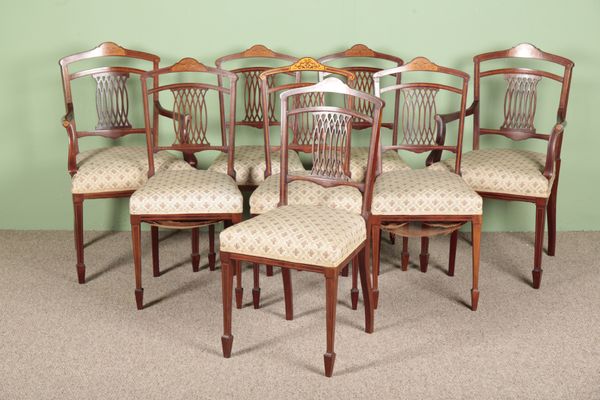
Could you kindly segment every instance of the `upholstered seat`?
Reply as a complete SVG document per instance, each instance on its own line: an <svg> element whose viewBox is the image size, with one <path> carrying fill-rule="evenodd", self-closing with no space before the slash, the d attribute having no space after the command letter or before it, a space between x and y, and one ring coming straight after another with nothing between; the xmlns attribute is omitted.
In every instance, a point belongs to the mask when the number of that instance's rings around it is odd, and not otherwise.
<svg viewBox="0 0 600 400"><path fill-rule="evenodd" d="M339 267L342 262L366 240L366 223L361 215L317 205L287 205L275 209L228 228L220 234L220 252L229 252L284 261L327 267Z"/></svg>
<svg viewBox="0 0 600 400"><path fill-rule="evenodd" d="M549 180L543 176L546 159L545 154L528 151L512 149L485 149L468 152L462 156L461 167L461 173L464 180L476 191L549 198L554 179ZM429 168L454 170L454 159L448 159L435 164Z"/></svg>
<svg viewBox="0 0 600 400"><path fill-rule="evenodd" d="M147 181L148 167L148 155L146 147L138 146L115 146L95 149L81 152L77 156L78 171L72 178L72 193L95 193L129 191L138 189ZM165 151L155 154L155 171L161 171L169 169L192 169L186 162Z"/></svg>
<svg viewBox="0 0 600 400"><path fill-rule="evenodd" d="M238 185L246 185L255 186L264 181L264 177L266 166L264 150L264 146L236 146L234 154L234 169L236 173L236 181ZM227 154L221 153L207 170L223 173L227 173ZM304 168L297 152L293 151L288 151L288 160L290 170L303 170ZM273 174L280 173L280 154L277 150L271 153L271 169Z"/></svg>
<svg viewBox="0 0 600 400"><path fill-rule="evenodd" d="M352 180L356 182L363 182L366 176L366 172L369 149L368 147L352 147L351 152L350 171ZM387 172L395 170L404 170L412 168L403 161L397 151L393 150L388 150L383 153L382 160L382 172Z"/></svg>
<svg viewBox="0 0 600 400"><path fill-rule="evenodd" d="M451 172L428 169L418 169L387 172L379 176L375 183L372 206L372 215L482 215L482 198L457 175Z"/></svg>
<svg viewBox="0 0 600 400"><path fill-rule="evenodd" d="M135 215L195 214L241 213L243 209L243 199L242 195L233 179L228 175L210 171L191 169L186 170L167 170L153 176L139 189L130 197L130 214Z"/></svg>
<svg viewBox="0 0 600 400"><path fill-rule="evenodd" d="M297 180L293 181L288 184L288 204L293 205L320 205L343 210L357 214L361 214L362 200L362 194L358 189L350 186L338 186L326 188L313 182ZM279 189L280 175L276 174L268 177L252 194L250 198L250 212L253 214L261 214L277 207L280 198ZM306 175L309 171L299 171L295 174L302 175Z"/></svg>

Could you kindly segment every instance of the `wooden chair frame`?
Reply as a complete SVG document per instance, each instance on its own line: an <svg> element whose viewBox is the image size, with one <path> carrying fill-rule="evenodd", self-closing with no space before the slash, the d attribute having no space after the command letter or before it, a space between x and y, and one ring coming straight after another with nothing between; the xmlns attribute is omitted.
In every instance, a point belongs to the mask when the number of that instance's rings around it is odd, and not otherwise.
<svg viewBox="0 0 600 400"><path fill-rule="evenodd" d="M554 176L554 180L549 198L514 195L490 192L478 192L482 197L510 201L517 201L534 203L536 207L534 257L534 267L532 271L533 287L537 289L541 286L542 270L542 259L545 223L546 213L548 220L548 255L554 256L556 249L556 208L559 177L561 165L561 151L563 136L566 125L566 118L572 71L574 63L566 58L545 52L530 44L524 43L509 49L481 54L474 57L474 101L467 111L467 115L473 115L473 150L478 150L480 145L480 136L485 135L500 135L518 141L529 139L547 140L546 160L543 175L550 181ZM480 124L480 101L481 79L489 76L506 75L530 76L550 79L558 82L561 86L557 116L557 122L553 127L550 134L543 134L536 132L533 125L524 129L516 129L509 126L498 129L492 129L482 128ZM519 68L501 68L482 71L481 64L487 61L500 59L531 59L540 60L563 67L563 72L562 76L539 69ZM533 122L535 110L535 105L524 118Z"/></svg>
<svg viewBox="0 0 600 400"><path fill-rule="evenodd" d="M464 126L464 120L466 113L466 103L469 75L461 71L440 66L435 64L423 57L417 57L409 63L399 67L374 73L375 92L378 97L383 93L389 91L400 91L406 89L417 89L440 90L452 92L461 96L460 111L456 113L435 116L437 132L436 144L401 144L389 146L380 146L380 151L378 159L377 176L381 175L381 155L387 149L402 149L417 153L449 151L456 154L455 172L460 175L460 167ZM371 214L369 220L373 249L373 291L375 308L377 307L379 294L378 281L380 262L381 228L389 223L403 223L417 221L427 223L460 223L471 222L473 238L473 283L471 293L471 306L473 311L477 310L479 296L478 283L480 251L480 242L482 215L375 215ZM437 74L443 74L458 77L462 82L461 87L425 82L399 84L382 88L380 82L381 77L402 73L406 74L411 72L429 72ZM459 122L456 146L445 145L445 124L455 120ZM450 260L454 259L452 252L456 251L455 235L451 240L451 253ZM451 262L452 275L454 267Z"/></svg>
<svg viewBox="0 0 600 400"><path fill-rule="evenodd" d="M363 194L362 215L366 222L369 218L374 180L374 164L379 142L379 129L383 101L374 97L350 88L337 79L331 78L314 85L291 89L281 93L281 123L282 135L281 146L282 167L280 182L280 205L287 205L287 184L295 180L307 180L328 187L338 185L348 185L358 188ZM333 179L331 175L309 176L294 176L289 174L287 156L289 137L288 133L289 116L320 111L349 115L353 117L361 117L372 123L371 146L369 156L369 165L366 182L360 183L337 179ZM233 339L232 330L232 289L233 269L238 270L239 263L244 261L256 264L276 265L281 267L284 280L286 319L291 320L293 316L290 270L308 271L323 274L326 282L326 306L327 350L324 356L325 373L328 377L332 375L335 358L334 345L338 279L341 270L353 259L358 258L365 308L365 332L372 333L374 326L374 320L368 251L369 233L367 228L365 241L337 267L332 268L303 264L236 253L221 251L224 328L222 339L223 354L225 358L230 358ZM320 105L289 109L288 99L308 93L337 93L353 98L368 99L375 104L374 118L352 111L352 101L347 109ZM348 178L349 158L345 161L344 172ZM350 150L350 141L346 141L346 151ZM350 135L352 122L350 117L348 136ZM299 64L307 63L306 59L301 59Z"/></svg>
<svg viewBox="0 0 600 400"><path fill-rule="evenodd" d="M228 154L228 175L235 179L235 172L233 168L233 163L235 140L235 101L237 76L231 72L215 68L208 67L192 58L185 58L171 66L147 72L141 75L149 167L148 177L154 176L154 154L159 151L170 150L180 151L185 156L193 156L197 152L208 150L218 150ZM160 105L157 95L162 91L174 89L190 89L188 88L211 90L229 96L229 116L228 127L225 126L225 121L222 114L220 119L221 127L221 146L199 143L189 143L189 133L187 129L191 116L167 110ZM136 282L135 297L138 310L143 308L143 294L141 268L141 223L148 223L154 228L161 226L178 229L192 229L192 237L193 251L192 258L194 271L198 270L199 257L198 248L199 227L209 225L209 237L214 237L214 224L223 221L226 226L240 222L242 218L242 213L213 213L207 214L130 215L131 223ZM216 85L201 83L180 83L161 86L155 83L152 88L148 88L147 82L149 78L156 83L162 75L182 72L191 72L217 76L228 81L230 87L225 87L221 84ZM149 97L153 98L155 107L160 115L173 119L179 120L180 130L175 134L185 139L179 143L166 146L159 145L159 129L157 121L157 112L153 116L154 124L151 124ZM153 248L153 270L156 277L158 272L158 249ZM210 241L210 268L214 271L214 239ZM219 96L219 101L224 101L223 96Z"/></svg>
<svg viewBox="0 0 600 400"><path fill-rule="evenodd" d="M153 70L158 68L160 60L158 56L148 53L124 48L112 42L105 42L93 49L64 57L59 62L61 70L66 112L62 120L62 125L66 129L69 141L68 150L68 171L72 178L78 171L76 158L79 153L79 138L97 136L113 139L117 139L130 134L144 134L145 130L141 128L135 128L121 124L101 123L96 129L89 131L79 131L76 126L75 109L73 102L71 83L74 79L100 74L110 78L119 75L140 75L147 71L140 69L122 66L102 67L82 70L74 73L70 72L71 65L86 60L107 57L114 57L126 59L134 59L150 63ZM127 190L123 191L109 191L98 193L72 193L72 198L74 210L74 234L76 254L76 268L79 284L85 283L86 266L84 256L83 204L85 200L129 197L134 191ZM97 107L99 107L97 98Z"/></svg>

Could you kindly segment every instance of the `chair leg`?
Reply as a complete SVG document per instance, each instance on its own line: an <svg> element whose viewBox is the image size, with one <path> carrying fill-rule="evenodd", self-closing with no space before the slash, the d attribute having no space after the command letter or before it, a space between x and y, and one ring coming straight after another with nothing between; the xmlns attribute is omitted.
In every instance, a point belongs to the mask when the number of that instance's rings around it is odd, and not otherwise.
<svg viewBox="0 0 600 400"><path fill-rule="evenodd" d="M454 276L455 272L455 265L456 255L458 236L458 230L456 230L451 233L450 239L449 262L448 275L450 276Z"/></svg>
<svg viewBox="0 0 600 400"><path fill-rule="evenodd" d="M556 208L557 198L556 187L553 187L552 193L549 199L547 207L548 229L548 249L547 254L550 256L555 256L556 244Z"/></svg>
<svg viewBox="0 0 600 400"><path fill-rule="evenodd" d="M546 202L544 198L536 202L536 219L535 234L534 257L534 268L532 272L533 280L533 287L538 290L541 284L542 272L542 255L544 234L545 220Z"/></svg>
<svg viewBox="0 0 600 400"><path fill-rule="evenodd" d="M192 262L193 272L198 272L199 270L200 257L199 250L199 228L195 227L197 228L192 228L192 233L191 237L192 243L192 249L191 258Z"/></svg>
<svg viewBox="0 0 600 400"><path fill-rule="evenodd" d="M285 316L286 320L293 320L293 294L291 277L291 273L290 269L282 267L282 278L284 291L285 309Z"/></svg>
<svg viewBox="0 0 600 400"><path fill-rule="evenodd" d="M359 295L359 291L357 287L358 278L359 262L359 254L353 258L352 263L352 279L351 298L351 302L352 310L356 310L357 308Z"/></svg>
<svg viewBox="0 0 600 400"><path fill-rule="evenodd" d="M389 233L389 239L391 244L394 245L395 243L395 241L396 237L394 233L390 232Z"/></svg>
<svg viewBox="0 0 600 400"><path fill-rule="evenodd" d="M256 309L260 308L260 275L259 264L255 263L253 265L253 290L252 288L253 305L254 309Z"/></svg>
<svg viewBox="0 0 600 400"><path fill-rule="evenodd" d="M209 262L209 270L214 272L216 263L215 242L215 226L216 225L212 224L208 226L209 232L209 252L208 256Z"/></svg>
<svg viewBox="0 0 600 400"><path fill-rule="evenodd" d="M429 237L424 236L422 237L421 238L421 253L419 259L420 257L420 268L421 272L426 273L428 268L429 254Z"/></svg>
<svg viewBox="0 0 600 400"><path fill-rule="evenodd" d="M141 256L141 228L139 219L136 221L132 220L131 223L132 238L133 252L134 263L135 281L136 288L135 289L135 297L137 309L140 310L143 308L143 294L142 279Z"/></svg>
<svg viewBox="0 0 600 400"><path fill-rule="evenodd" d="M234 265L236 278L236 285L235 292L236 304L236 308L241 309L242 307L243 296L242 277L241 261L236 261L231 263Z"/></svg>
<svg viewBox="0 0 600 400"><path fill-rule="evenodd" d="M230 358L233 340L232 329L232 300L233 278L233 269L231 264L229 255L221 254L221 265L222 287L223 311L223 317L224 329L222 337L222 349L224 358Z"/></svg>
<svg viewBox="0 0 600 400"><path fill-rule="evenodd" d="M153 277L160 277L159 254L159 228L156 226L151 226L151 235L152 257L153 273Z"/></svg>
<svg viewBox="0 0 600 400"><path fill-rule="evenodd" d="M369 257L368 248L365 248L358 257L362 291L363 291L363 300L365 308L365 332L369 333L373 333L374 329L374 302L373 289L371 283L371 273L369 263Z"/></svg>
<svg viewBox="0 0 600 400"><path fill-rule="evenodd" d="M408 270L409 260L408 241L408 237L404 237L402 238L403 242L403 245L401 255L401 267L402 271L406 271Z"/></svg>
<svg viewBox="0 0 600 400"><path fill-rule="evenodd" d="M472 270L473 278L472 276L471 305L472 311L476 311L478 306L479 294L478 284L479 276L480 252L481 224L482 216L476 216L472 221Z"/></svg>
<svg viewBox="0 0 600 400"><path fill-rule="evenodd" d="M266 265L266 275L270 277L273 276L273 266L271 265Z"/></svg>
<svg viewBox="0 0 600 400"><path fill-rule="evenodd" d="M73 195L74 219L74 237L76 253L76 270L79 284L85 284L85 271L86 267L84 261L84 243L83 220L83 196Z"/></svg>
<svg viewBox="0 0 600 400"><path fill-rule="evenodd" d="M342 276L347 277L348 277L349 273L349 264L347 265L342 269L341 274Z"/></svg>
<svg viewBox="0 0 600 400"><path fill-rule="evenodd" d="M371 231L372 247L373 271L373 301L375 310L378 306L378 300L379 296L378 281L380 266L380 251L381 231L379 225L372 225Z"/></svg>
<svg viewBox="0 0 600 400"><path fill-rule="evenodd" d="M326 323L327 345L326 353L324 355L325 374L328 378L332 376L336 355L334 351L335 330L338 282L338 272L333 270L334 274L326 272L325 281L326 279Z"/></svg>

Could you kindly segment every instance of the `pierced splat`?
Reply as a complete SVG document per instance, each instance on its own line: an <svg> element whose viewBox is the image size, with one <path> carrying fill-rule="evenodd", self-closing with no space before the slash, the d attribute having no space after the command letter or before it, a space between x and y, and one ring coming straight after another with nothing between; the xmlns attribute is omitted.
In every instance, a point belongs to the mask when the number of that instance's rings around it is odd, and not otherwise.
<svg viewBox="0 0 600 400"><path fill-rule="evenodd" d="M308 113L303 113L290 116L290 121L293 132L293 143L299 145L311 145L313 142L313 136L314 118ZM294 109L322 106L325 102L325 98L323 93L315 92L310 92L294 96L292 99Z"/></svg>
<svg viewBox="0 0 600 400"><path fill-rule="evenodd" d="M206 135L207 129L207 111L205 97L207 89L201 88L184 88L182 89L172 89L174 100L173 109L174 115L179 115L179 118L173 118L173 122L176 138L174 144L200 144L209 145Z"/></svg>
<svg viewBox="0 0 600 400"><path fill-rule="evenodd" d="M374 89L373 72L364 70L350 69L356 76L354 88L358 90L373 95L374 93ZM354 103L354 110L358 112L369 116L373 115L374 108L374 104L361 98L357 98ZM353 122L361 122L363 121L355 118Z"/></svg>
<svg viewBox="0 0 600 400"><path fill-rule="evenodd" d="M437 113L435 99L438 92L437 88L421 88L405 88L401 90L402 102L402 118L403 138L402 143L409 145L436 145L436 124L435 117Z"/></svg>
<svg viewBox="0 0 600 400"><path fill-rule="evenodd" d="M260 123L264 120L262 112L261 101L261 92L259 75L264 70L260 69L255 69L246 71L240 73L244 78L244 99L245 113L243 122L254 123ZM269 122L276 122L275 111L275 93L271 93L269 96L268 113L269 111ZM273 76L269 76L266 81L269 88L273 88Z"/></svg>
<svg viewBox="0 0 600 400"><path fill-rule="evenodd" d="M96 106L98 121L95 130L106 130L124 128L131 128L132 126L128 119L129 104L128 93L126 85L130 73L114 72L104 72L91 75L96 80Z"/></svg>
<svg viewBox="0 0 600 400"><path fill-rule="evenodd" d="M346 114L331 112L315 112L310 115L313 121L312 137L312 152L313 166L310 174L340 180L350 180L349 163L349 155L350 149L349 136L351 116Z"/></svg>
<svg viewBox="0 0 600 400"><path fill-rule="evenodd" d="M504 100L504 122L500 129L505 130L519 131L535 133L534 118L535 118L537 98L537 86L542 77L540 76L524 74L505 74L504 77L508 85Z"/></svg>

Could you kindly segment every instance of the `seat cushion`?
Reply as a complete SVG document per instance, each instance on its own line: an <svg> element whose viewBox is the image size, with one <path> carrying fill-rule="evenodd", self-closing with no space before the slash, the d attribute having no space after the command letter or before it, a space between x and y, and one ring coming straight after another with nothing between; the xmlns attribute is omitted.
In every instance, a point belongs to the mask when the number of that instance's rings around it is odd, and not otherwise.
<svg viewBox="0 0 600 400"><path fill-rule="evenodd" d="M359 215L342 210L313 205L290 205L277 208L228 228L220 233L220 250L223 251L291 262L327 267L337 267L366 240L366 227L364 219Z"/></svg>
<svg viewBox="0 0 600 400"><path fill-rule="evenodd" d="M366 177L366 173L369 149L368 147L351 147L351 156L350 169L352 180L356 182L363 182ZM387 172L395 170L404 170L412 168L402 160L397 151L389 150L383 153L382 162L382 172Z"/></svg>
<svg viewBox="0 0 600 400"><path fill-rule="evenodd" d="M192 169L190 170L169 170L158 173L149 179L141 188L134 192L130 199L130 214L135 215L196 214L243 213L243 197L234 180L228 175L210 171Z"/></svg>
<svg viewBox="0 0 600 400"><path fill-rule="evenodd" d="M377 215L480 215L482 211L482 198L462 180L460 176L450 172L427 169L393 171L382 174L378 177L375 184L372 206L372 214Z"/></svg>
<svg viewBox="0 0 600 400"><path fill-rule="evenodd" d="M549 180L543 176L546 159L546 155L541 153L512 149L485 149L473 151L463 154L461 162L461 174L464 180L476 191L546 198L550 196L553 179ZM433 165L429 168L454 170L454 159L448 159Z"/></svg>
<svg viewBox="0 0 600 400"><path fill-rule="evenodd" d="M78 171L72 178L72 193L80 194L127 191L136 190L147 181L148 167L147 147L137 146L116 146L90 150L79 153L76 158ZM155 154L155 170L158 172L169 169L192 169L192 167L184 161L165 151Z"/></svg>
<svg viewBox="0 0 600 400"><path fill-rule="evenodd" d="M357 214L361 214L362 204L362 194L357 188L348 186L339 186L327 188L313 182L297 180L293 181L288 184L288 205L320 205L343 210ZM250 198L250 212L253 214L261 214L265 212L276 208L279 202L280 196L279 188L280 174L269 176L252 194ZM299 171L294 174L303 175L308 174L308 171Z"/></svg>
<svg viewBox="0 0 600 400"><path fill-rule="evenodd" d="M264 176L266 168L266 164L264 150L264 146L236 146L234 154L234 169L236 173L236 181L238 185L245 185L256 186L264 181ZM221 152L217 157L208 170L227 174L227 154ZM288 166L289 170L303 170L304 168L297 152L293 151L288 151ZM280 173L280 153L274 150L271 154L271 164L272 174Z"/></svg>

